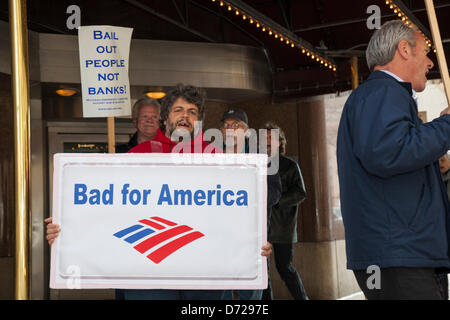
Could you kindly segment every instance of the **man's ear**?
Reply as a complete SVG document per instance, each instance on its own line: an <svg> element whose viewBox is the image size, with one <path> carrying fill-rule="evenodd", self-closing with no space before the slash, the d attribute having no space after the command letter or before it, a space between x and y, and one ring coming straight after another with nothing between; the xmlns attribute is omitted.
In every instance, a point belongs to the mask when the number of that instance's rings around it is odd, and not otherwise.
<svg viewBox="0 0 450 320"><path fill-rule="evenodd" d="M397 48L397 52L399 53L400 57L406 60L408 59L411 54L411 49L412 49L407 40L401 40L398 45Z"/></svg>

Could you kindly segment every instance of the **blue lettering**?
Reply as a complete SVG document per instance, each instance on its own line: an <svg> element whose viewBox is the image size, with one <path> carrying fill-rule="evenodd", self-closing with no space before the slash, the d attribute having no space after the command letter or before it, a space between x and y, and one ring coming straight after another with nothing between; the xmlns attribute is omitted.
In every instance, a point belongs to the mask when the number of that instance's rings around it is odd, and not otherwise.
<svg viewBox="0 0 450 320"><path fill-rule="evenodd" d="M94 30L93 32L94 38L95 40L102 39L102 31L98 30Z"/></svg>
<svg viewBox="0 0 450 320"><path fill-rule="evenodd" d="M147 190L143 190L143 204L145 205L147 204L147 200L150 194L151 194L151 190L149 189Z"/></svg>
<svg viewBox="0 0 450 320"><path fill-rule="evenodd" d="M164 202L167 202L167 205L171 205L173 204L172 201L169 188L167 184L163 184L161 190L160 195L158 201L158 205L160 205Z"/></svg>
<svg viewBox="0 0 450 320"><path fill-rule="evenodd" d="M228 196L231 195L229 196L234 196L234 192L230 190L226 190L223 194L223 201L226 206L230 206L234 204L234 199L228 200Z"/></svg>
<svg viewBox="0 0 450 320"><path fill-rule="evenodd" d="M203 205L205 203L206 195L204 191L202 190L197 190L194 194L194 203L197 205Z"/></svg>
<svg viewBox="0 0 450 320"><path fill-rule="evenodd" d="M212 200L214 193L215 195L215 190L208 190L208 203L206 204L211 205L212 205Z"/></svg>
<svg viewBox="0 0 450 320"><path fill-rule="evenodd" d="M126 201L129 190L128 189L130 185L127 183L128 184L124 184L122 190L121 189L122 197L122 204L125 205L126 205L127 201Z"/></svg>
<svg viewBox="0 0 450 320"><path fill-rule="evenodd" d="M221 198L221 193L220 188L221 190L221 185L217 185L217 189L220 189L218 190L217 191L217 205L221 205L221 200L220 196Z"/></svg>
<svg viewBox="0 0 450 320"><path fill-rule="evenodd" d="M105 81L109 80L110 81L118 80L119 73L102 73L104 74L98 73L98 81L102 81L101 80Z"/></svg>
<svg viewBox="0 0 450 320"><path fill-rule="evenodd" d="M207 205L210 206L222 206L220 205L231 206L235 205L240 206L248 206L248 193L244 190L235 191L226 189L222 191L222 185L216 185L216 190L200 190L178 189L170 190L169 185L164 183L161 188L157 205L163 205L161 204L172 205L190 206L193 204L199 206Z"/></svg>
<svg viewBox="0 0 450 320"><path fill-rule="evenodd" d="M132 205L136 205L140 203L141 199L141 192L140 194L139 190L133 189L130 193L130 202Z"/></svg>
<svg viewBox="0 0 450 320"><path fill-rule="evenodd" d="M248 195L246 191L244 190L239 190L236 195L239 197L236 200L236 204L239 206L248 206Z"/></svg>
<svg viewBox="0 0 450 320"><path fill-rule="evenodd" d="M106 59L102 60L98 59L94 60L87 59L86 61L85 59L85 67L87 68L91 66L92 66L96 68L105 67L103 68L115 67L119 68L120 67L125 67L125 60L123 59L119 60L111 59Z"/></svg>
<svg viewBox="0 0 450 320"><path fill-rule="evenodd" d="M103 52L110 53L114 53L112 52L116 53L116 50L117 46L103 46L99 45L101 46L97 46L96 51L99 53L105 53Z"/></svg>
<svg viewBox="0 0 450 320"><path fill-rule="evenodd" d="M114 187L113 184L110 184L109 187L109 189L105 190L102 195L102 200L103 204L108 205L112 205L113 203L113 191Z"/></svg>
<svg viewBox="0 0 450 320"><path fill-rule="evenodd" d="M174 199L175 205L179 205L177 204L181 203L181 205L185 205L186 201L188 204L188 205L192 205L192 192L189 190L175 190L174 193ZM180 202L179 200L180 197Z"/></svg>
<svg viewBox="0 0 450 320"><path fill-rule="evenodd" d="M74 204L85 204L87 200L86 192L87 190L87 186L84 184L75 184L74 193Z"/></svg>
<svg viewBox="0 0 450 320"><path fill-rule="evenodd" d="M97 204L98 206L100 203L100 191L97 189L93 189L90 191L89 204L93 205Z"/></svg>

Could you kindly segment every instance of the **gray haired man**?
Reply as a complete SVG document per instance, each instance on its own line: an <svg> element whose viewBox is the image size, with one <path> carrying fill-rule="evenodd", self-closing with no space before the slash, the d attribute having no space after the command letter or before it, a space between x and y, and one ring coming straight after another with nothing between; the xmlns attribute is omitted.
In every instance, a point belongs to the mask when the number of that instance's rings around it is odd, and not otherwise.
<svg viewBox="0 0 450 320"><path fill-rule="evenodd" d="M160 104L157 100L150 98L145 97L140 99L136 101L132 108L132 120L137 130L135 134L131 138L127 144L119 145L117 146L116 151L118 153L126 153L134 147L143 142L150 140L154 138L159 127L160 112L161 108Z"/></svg>
<svg viewBox="0 0 450 320"><path fill-rule="evenodd" d="M442 291L437 274L449 271L450 265L449 249L450 239L450 203L440 175L438 160L450 147L450 117L448 109L444 110L442 116L424 125L418 116L416 93L425 90L427 75L433 64L427 55L430 50L422 34L399 21L390 21L373 33L366 52L367 63L373 74L350 95L344 107L338 131L337 154L341 201L341 208L345 231L347 259L347 268L353 270L359 285L368 299L443 299Z"/></svg>

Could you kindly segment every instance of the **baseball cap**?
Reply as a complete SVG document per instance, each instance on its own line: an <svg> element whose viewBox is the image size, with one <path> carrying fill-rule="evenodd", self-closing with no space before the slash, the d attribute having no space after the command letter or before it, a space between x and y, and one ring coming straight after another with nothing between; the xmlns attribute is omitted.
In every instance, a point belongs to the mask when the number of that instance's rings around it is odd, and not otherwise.
<svg viewBox="0 0 450 320"><path fill-rule="evenodd" d="M244 122L247 126L248 124L248 117L246 113L241 109L237 108L231 108L224 113L221 119L222 123L225 119L230 118Z"/></svg>

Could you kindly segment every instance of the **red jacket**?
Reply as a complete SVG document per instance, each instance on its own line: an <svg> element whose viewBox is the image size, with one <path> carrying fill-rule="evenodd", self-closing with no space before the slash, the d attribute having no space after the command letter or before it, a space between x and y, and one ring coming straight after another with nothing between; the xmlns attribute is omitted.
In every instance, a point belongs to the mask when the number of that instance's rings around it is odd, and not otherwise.
<svg viewBox="0 0 450 320"><path fill-rule="evenodd" d="M169 153L173 152L180 153L223 153L223 151L213 145L208 143L203 140L203 134L199 133L192 141L179 143L172 141L163 134L165 133L158 128L155 138L151 140L143 142L130 150L129 153Z"/></svg>

